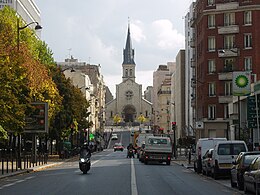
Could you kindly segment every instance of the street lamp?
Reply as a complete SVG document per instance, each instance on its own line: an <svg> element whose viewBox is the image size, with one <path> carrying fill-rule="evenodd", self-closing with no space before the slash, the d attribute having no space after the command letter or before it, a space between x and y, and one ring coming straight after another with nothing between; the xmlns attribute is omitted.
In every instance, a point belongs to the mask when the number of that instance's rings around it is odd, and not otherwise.
<svg viewBox="0 0 260 195"><path fill-rule="evenodd" d="M19 24L19 18L17 18L17 52L19 53L20 37L20 30L22 30L26 28L32 24L36 24L35 29L35 30L39 30L43 28L38 24L40 23L36 22L33 22L29 23L24 26L20 27ZM18 155L17 153L18 157L18 167L21 168L21 135L19 132L18 137ZM35 137L36 139L35 134L33 139L34 147L33 145L34 151L34 155L36 152L36 144ZM35 156L36 158L36 155Z"/></svg>
<svg viewBox="0 0 260 195"><path fill-rule="evenodd" d="M42 28L41 24L40 26L38 22L32 22L25 25L26 26L19 27L19 17L17 20L17 50L19 53L20 38L20 30L22 30L33 24L36 24L35 28L33 29L38 30L42 29Z"/></svg>

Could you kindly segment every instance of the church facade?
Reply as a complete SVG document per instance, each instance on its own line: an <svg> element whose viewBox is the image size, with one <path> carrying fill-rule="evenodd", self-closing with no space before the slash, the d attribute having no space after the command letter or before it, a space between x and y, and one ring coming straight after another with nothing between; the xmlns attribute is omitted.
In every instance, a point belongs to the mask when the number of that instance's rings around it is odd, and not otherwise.
<svg viewBox="0 0 260 195"><path fill-rule="evenodd" d="M122 82L116 85L116 98L106 104L105 113L106 111L106 121L107 125L113 125L115 122L115 117L120 118L122 123L128 125L134 125L139 123L143 123L150 126L152 117L152 103L147 100L143 98L142 91L142 85L135 82L136 74L135 69L136 71L136 65L134 59L134 51L132 47L130 32L130 28L128 27L127 39L125 48L123 51L122 76Z"/></svg>

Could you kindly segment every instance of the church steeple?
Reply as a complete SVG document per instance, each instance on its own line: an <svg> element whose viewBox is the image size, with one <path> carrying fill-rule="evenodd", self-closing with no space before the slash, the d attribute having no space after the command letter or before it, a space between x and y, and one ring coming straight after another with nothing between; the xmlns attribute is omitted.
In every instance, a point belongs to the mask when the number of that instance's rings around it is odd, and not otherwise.
<svg viewBox="0 0 260 195"><path fill-rule="evenodd" d="M126 44L125 48L123 52L124 56L123 65L122 63L123 71L123 77L122 75L123 81L130 79L134 81L135 83L135 70L134 53L134 49L133 51L132 46L130 32L130 26L128 23L128 30Z"/></svg>
<svg viewBox="0 0 260 195"><path fill-rule="evenodd" d="M132 46L130 32L130 25L128 25L128 30L126 44L124 51L124 59L123 64L135 64L134 59L134 49L133 51Z"/></svg>

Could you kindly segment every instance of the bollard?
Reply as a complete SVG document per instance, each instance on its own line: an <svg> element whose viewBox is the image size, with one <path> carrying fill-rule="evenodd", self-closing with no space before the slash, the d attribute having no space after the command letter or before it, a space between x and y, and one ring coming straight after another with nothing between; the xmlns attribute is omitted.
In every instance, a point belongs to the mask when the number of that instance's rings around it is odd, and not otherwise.
<svg viewBox="0 0 260 195"><path fill-rule="evenodd" d="M187 163L191 164L191 151L189 151L189 155L188 158L189 162Z"/></svg>
<svg viewBox="0 0 260 195"><path fill-rule="evenodd" d="M4 173L4 159L2 159L2 176Z"/></svg>
<svg viewBox="0 0 260 195"><path fill-rule="evenodd" d="M12 167L11 171L14 172L13 165L14 165L13 158L11 158L11 161Z"/></svg>

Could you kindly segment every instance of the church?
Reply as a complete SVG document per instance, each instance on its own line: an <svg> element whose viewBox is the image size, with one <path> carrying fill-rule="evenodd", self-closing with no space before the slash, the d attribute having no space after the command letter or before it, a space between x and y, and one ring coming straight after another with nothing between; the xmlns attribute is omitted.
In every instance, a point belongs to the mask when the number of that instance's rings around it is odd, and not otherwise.
<svg viewBox="0 0 260 195"><path fill-rule="evenodd" d="M110 125L114 125L114 118L116 117L121 119L121 124L128 125L132 126L137 125L141 122L148 126L152 125L151 124L152 116L152 103L142 97L142 85L135 82L136 74L135 69L136 71L136 65L134 59L134 49L132 49L132 45L130 33L130 27L128 26L127 38L125 48L123 51L122 76L122 82L116 85L116 98L106 104L105 113L106 111L106 123ZM142 121L139 119L141 118L145 119Z"/></svg>

